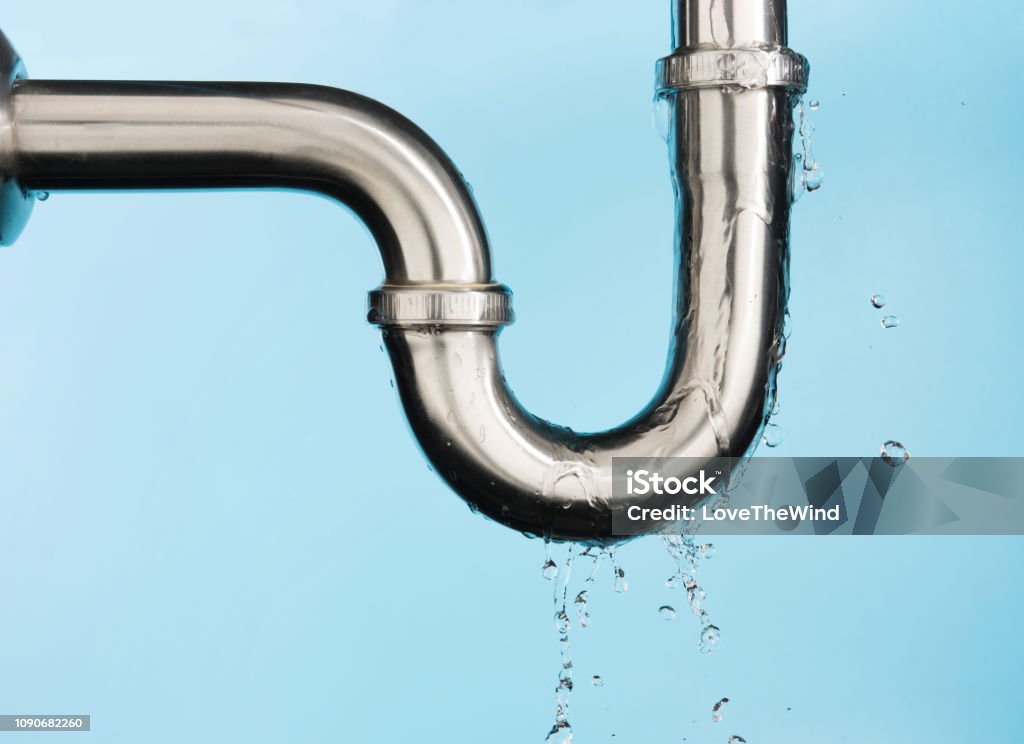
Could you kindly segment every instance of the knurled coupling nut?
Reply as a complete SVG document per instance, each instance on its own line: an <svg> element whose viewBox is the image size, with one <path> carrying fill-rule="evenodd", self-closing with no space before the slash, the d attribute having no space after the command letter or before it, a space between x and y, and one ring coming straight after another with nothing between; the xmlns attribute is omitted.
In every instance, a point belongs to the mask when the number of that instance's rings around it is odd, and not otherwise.
<svg viewBox="0 0 1024 744"><path fill-rule="evenodd" d="M512 322L514 318L511 302L512 292L502 284L469 285L385 285L369 293L368 322L384 327L445 327L469 329L485 329L498 328Z"/></svg>
<svg viewBox="0 0 1024 744"><path fill-rule="evenodd" d="M656 87L659 94L688 90L725 87L749 90L776 87L781 87L800 94L806 92L809 76L809 63L804 56L786 47L761 48L683 49L657 62Z"/></svg>

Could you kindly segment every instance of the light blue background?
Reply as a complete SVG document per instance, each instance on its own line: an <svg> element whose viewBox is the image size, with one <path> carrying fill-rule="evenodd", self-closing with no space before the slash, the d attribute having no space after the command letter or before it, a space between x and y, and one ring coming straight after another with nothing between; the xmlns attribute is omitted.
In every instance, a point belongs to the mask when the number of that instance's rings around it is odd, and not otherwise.
<svg viewBox="0 0 1024 744"><path fill-rule="evenodd" d="M428 470L405 426L375 330L364 323L364 293L380 280L379 260L367 233L339 206L300 194L56 195L39 206L21 241L0 256L0 713L92 713L95 742L249 741L540 742L552 719L558 653L541 546L474 516ZM668 45L667 2L327 2L80 2L6 3L0 21L37 78L257 79L313 82L354 89L393 105L433 134L471 180L493 241L498 277L515 289L518 320L501 341L508 377L524 404L541 415L581 430L615 425L644 403L659 379L667 343L671 286L672 206L664 147L651 124L651 70ZM790 0L791 45L812 59L817 154L826 172L826 187L797 204L793 222L793 335L781 380L783 455L864 455L897 438L916 455L1021 455L1020 243L1017 231L1024 150L1020 133L1023 6L1010 0L983 3ZM607 568L592 595L594 627L573 634L578 683L571 714L579 742L722 742L737 733L753 744L1015 741L1021 737L1021 539L735 539L723 540L702 576L723 641L719 654L698 654L696 619L659 620L657 605L685 603L662 586L673 566L657 541L642 541L619 552L631 591L614 595ZM867 298L883 291L902 327L884 332ZM725 723L710 724L711 703L732 697ZM585 683L596 672L607 680L600 690Z"/></svg>

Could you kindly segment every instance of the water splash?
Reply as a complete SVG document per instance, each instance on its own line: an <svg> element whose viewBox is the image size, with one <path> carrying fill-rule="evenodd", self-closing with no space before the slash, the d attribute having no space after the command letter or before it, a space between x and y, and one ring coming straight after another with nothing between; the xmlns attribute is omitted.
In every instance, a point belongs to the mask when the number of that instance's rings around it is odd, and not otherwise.
<svg viewBox="0 0 1024 744"><path fill-rule="evenodd" d="M723 697L712 706L712 721L716 723L723 721L725 707L729 702L729 697Z"/></svg>
<svg viewBox="0 0 1024 744"><path fill-rule="evenodd" d="M895 468L904 464L911 459L911 455L907 449L901 442L894 440L888 440L881 446L880 455L883 461Z"/></svg>

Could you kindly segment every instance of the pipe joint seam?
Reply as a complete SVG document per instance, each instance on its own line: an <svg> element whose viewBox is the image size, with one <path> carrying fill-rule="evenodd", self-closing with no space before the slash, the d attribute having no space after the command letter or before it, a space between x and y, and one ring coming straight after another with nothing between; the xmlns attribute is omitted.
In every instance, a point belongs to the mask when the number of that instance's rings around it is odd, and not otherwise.
<svg viewBox="0 0 1024 744"><path fill-rule="evenodd" d="M511 323L514 318L511 303L511 291L503 285L421 285L399 286L387 284L369 293L368 322L384 327L457 327L465 329L496 329Z"/></svg>
<svg viewBox="0 0 1024 744"><path fill-rule="evenodd" d="M806 92L809 75L809 64L805 57L786 47L741 48L681 50L657 62L656 85L659 94L663 95L672 91L711 88L761 89L771 87L783 87L801 94Z"/></svg>

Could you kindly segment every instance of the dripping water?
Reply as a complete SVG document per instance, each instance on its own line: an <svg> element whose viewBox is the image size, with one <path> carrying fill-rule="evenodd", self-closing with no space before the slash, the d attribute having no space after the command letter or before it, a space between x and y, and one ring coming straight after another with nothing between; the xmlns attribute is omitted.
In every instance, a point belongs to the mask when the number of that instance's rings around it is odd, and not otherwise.
<svg viewBox="0 0 1024 744"><path fill-rule="evenodd" d="M612 555L612 550L593 547L579 549L571 543L567 549L565 559L559 563L552 557L550 541L545 541L545 558L542 574L545 578L554 582L553 595L555 628L558 635L560 664L555 692L555 719L544 741L548 744L572 744L574 734L569 718L569 711L574 682L574 669L571 651L570 633L574 621L570 616L570 609L574 609L575 621L581 629L590 625L589 603L590 593L595 585L600 566L605 555ZM575 594L570 606L570 587L573 563L584 560L589 561L589 571L581 589ZM595 687L604 687L604 679L600 674L593 674L590 683ZM622 570L617 569L616 577Z"/></svg>
<svg viewBox="0 0 1024 744"><path fill-rule="evenodd" d="M676 571L666 582L666 587L670 589L682 588L686 593L686 599L691 612L699 619L700 627L698 647L702 653L711 653L717 650L720 639L720 630L713 622L703 603L708 596L698 582L697 575L702 560L710 558L714 552L714 547L711 543L699 544L692 534L682 534L665 535L661 538L670 556L676 564Z"/></svg>
<svg viewBox="0 0 1024 744"><path fill-rule="evenodd" d="M815 128L809 112L817 109L813 102L808 106L801 97L797 103L797 113L799 140L799 148L794 155L794 163L792 183L792 201L797 201L804 192L812 192L821 188L824 183L824 174L813 152L813 136Z"/></svg>
<svg viewBox="0 0 1024 744"><path fill-rule="evenodd" d="M544 741L550 744L572 744L573 732L568 718L573 682L573 666L571 657L570 634L571 623L567 610L567 598L573 558L574 546L570 544L563 564L558 567L550 557L550 543L546 541L548 556L545 562L545 568L550 563L555 565L555 573L551 578L556 579L553 593L555 626L558 634L560 654L560 665L555 692L555 719Z"/></svg>

